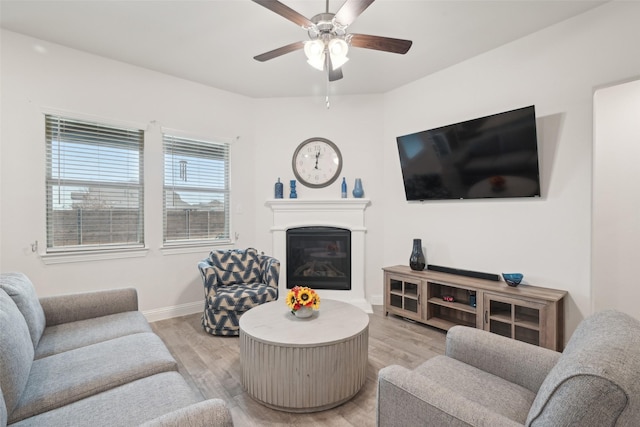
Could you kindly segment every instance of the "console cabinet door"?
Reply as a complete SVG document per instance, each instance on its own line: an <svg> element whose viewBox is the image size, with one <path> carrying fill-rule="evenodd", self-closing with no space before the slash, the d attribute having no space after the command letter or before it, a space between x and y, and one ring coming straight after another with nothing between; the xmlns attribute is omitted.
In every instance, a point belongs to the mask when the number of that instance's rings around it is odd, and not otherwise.
<svg viewBox="0 0 640 427"><path fill-rule="evenodd" d="M547 335L547 303L514 298L485 292L483 307L484 311L483 318L484 329L491 332L510 338L536 345L554 349L555 345L548 342Z"/></svg>
<svg viewBox="0 0 640 427"><path fill-rule="evenodd" d="M386 273L385 278L385 308L386 314L390 313L416 320L421 320L421 301L422 285L421 280L407 276Z"/></svg>

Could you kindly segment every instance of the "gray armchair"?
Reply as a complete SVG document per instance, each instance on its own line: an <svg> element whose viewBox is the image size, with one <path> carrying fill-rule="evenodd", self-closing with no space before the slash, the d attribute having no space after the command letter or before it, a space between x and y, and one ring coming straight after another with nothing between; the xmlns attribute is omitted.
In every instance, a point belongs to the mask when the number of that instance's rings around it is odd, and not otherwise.
<svg viewBox="0 0 640 427"><path fill-rule="evenodd" d="M380 369L378 378L377 419L378 426L523 426L640 426L640 321L620 312L608 310L589 316L577 328L562 354L469 327L455 326L449 330L446 340L446 355L432 358L413 370L394 365Z"/></svg>

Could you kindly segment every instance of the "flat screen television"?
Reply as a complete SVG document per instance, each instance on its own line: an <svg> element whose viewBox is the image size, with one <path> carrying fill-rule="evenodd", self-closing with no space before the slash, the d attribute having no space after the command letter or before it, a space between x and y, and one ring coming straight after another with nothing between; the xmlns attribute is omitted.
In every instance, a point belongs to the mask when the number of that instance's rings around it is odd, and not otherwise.
<svg viewBox="0 0 640 427"><path fill-rule="evenodd" d="M397 137L397 142L406 197L407 201L492 198L540 197L540 190L535 107L529 106L523 108Z"/></svg>

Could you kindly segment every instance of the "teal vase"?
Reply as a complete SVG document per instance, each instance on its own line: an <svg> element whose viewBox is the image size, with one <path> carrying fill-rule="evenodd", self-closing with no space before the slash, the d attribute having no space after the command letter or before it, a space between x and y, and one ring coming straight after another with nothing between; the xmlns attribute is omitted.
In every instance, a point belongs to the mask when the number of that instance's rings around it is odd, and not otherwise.
<svg viewBox="0 0 640 427"><path fill-rule="evenodd" d="M362 198L364 194L364 189L363 191L362 183L360 178L356 178L355 181L354 189L353 189L352 193L355 198Z"/></svg>
<svg viewBox="0 0 640 427"><path fill-rule="evenodd" d="M294 180L290 180L290 195L289 197L293 199L296 198L297 198L296 185L296 181Z"/></svg>

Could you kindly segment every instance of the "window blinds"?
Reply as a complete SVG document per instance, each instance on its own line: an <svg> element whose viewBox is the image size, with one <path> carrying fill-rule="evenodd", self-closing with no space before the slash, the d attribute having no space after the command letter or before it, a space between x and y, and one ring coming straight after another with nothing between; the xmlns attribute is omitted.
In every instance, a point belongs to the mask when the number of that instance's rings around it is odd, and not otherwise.
<svg viewBox="0 0 640 427"><path fill-rule="evenodd" d="M163 134L164 154L164 242L176 244L215 240L222 241L229 240L229 144L191 139Z"/></svg>
<svg viewBox="0 0 640 427"><path fill-rule="evenodd" d="M46 127L47 163L46 180L47 252L75 250L88 250L144 246L143 189L143 146L144 132L139 129L129 129L76 120L46 114L45 119Z"/></svg>

